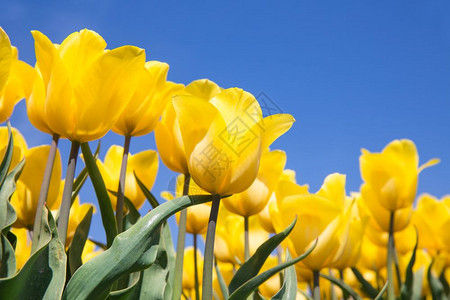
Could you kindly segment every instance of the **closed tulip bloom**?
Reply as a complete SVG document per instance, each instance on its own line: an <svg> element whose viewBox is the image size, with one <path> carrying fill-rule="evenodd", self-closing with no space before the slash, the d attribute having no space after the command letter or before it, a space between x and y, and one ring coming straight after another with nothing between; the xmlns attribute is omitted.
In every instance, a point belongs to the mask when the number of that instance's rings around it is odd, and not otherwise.
<svg viewBox="0 0 450 300"><path fill-rule="evenodd" d="M362 190L363 197L374 198L383 207L390 212L392 212L412 205L416 195L418 176L423 169L437 163L439 160L434 159L419 167L419 158L415 144L409 140L406 139L402 140L395 140L386 146L381 153L371 153L363 148L360 158L360 163L361 175L367 187Z"/></svg>
<svg viewBox="0 0 450 300"><path fill-rule="evenodd" d="M27 151L25 155L26 159L25 165L23 170L16 185L16 190L11 199L11 203L16 211L17 217L14 227L23 227L31 229L34 223L34 217L35 217L42 179L43 178L48 154L50 147L46 145L32 148ZM60 155L57 151L52 174L46 204L51 209L58 204L58 197L60 186L62 168Z"/></svg>
<svg viewBox="0 0 450 300"><path fill-rule="evenodd" d="M382 269L386 267L387 250L386 246L379 246L372 242L369 238L365 236L362 241L361 254L360 258L358 262L358 268L363 268L378 272Z"/></svg>
<svg viewBox="0 0 450 300"><path fill-rule="evenodd" d="M26 153L28 150L27 144L24 138L20 132L16 128L12 127L11 130L14 144L13 145L13 154L11 162L10 169L11 170L24 158ZM4 157L6 150L8 142L8 127L0 127L0 157Z"/></svg>
<svg viewBox="0 0 450 300"><path fill-rule="evenodd" d="M259 169L259 164L262 153L273 142L290 128L294 121L293 116L286 114L274 115L264 118L259 104L253 95L238 88L231 88L222 91L208 102L193 96L178 96L174 98L173 103L180 126L181 134L184 143L189 171L195 182L203 189L211 194L228 195L244 192L255 180Z"/></svg>
<svg viewBox="0 0 450 300"><path fill-rule="evenodd" d="M327 176L320 190L315 194L311 194L307 192L289 195L277 201L276 205L270 206L270 212L273 219L275 229L279 232L285 229L294 219L296 215L299 219L292 231L286 240L290 251L293 257L297 257L303 253L314 244L315 240L318 239L318 244L311 254L302 261L302 264L311 270L316 271L329 266L336 260L340 244L339 234L348 218L343 214L343 210L345 202L345 175L335 173Z"/></svg>
<svg viewBox="0 0 450 300"><path fill-rule="evenodd" d="M134 205L138 209L142 206L145 200L145 196L141 190L135 178L134 173L149 190L152 188L156 178L159 163L157 153L152 150L146 150L133 155L131 153L128 157L128 162L126 172L125 191L125 195ZM97 160L97 164L104 180L107 190L116 191L118 186L123 150L122 146L112 145L107 152L103 163L99 160ZM116 207L117 197L110 193L110 199L114 210Z"/></svg>
<svg viewBox="0 0 450 300"><path fill-rule="evenodd" d="M0 123L4 122L9 119L17 102L24 98L29 96L31 92L34 78L34 72L33 68L24 62L18 60L18 53L17 48L11 46L9 38L2 28L0 26Z"/></svg>
<svg viewBox="0 0 450 300"><path fill-rule="evenodd" d="M25 228L11 228L11 232L15 235L17 239L15 248L16 268L18 270L22 269L31 254L31 241L30 232Z"/></svg>
<svg viewBox="0 0 450 300"><path fill-rule="evenodd" d="M144 50L131 46L125 46L110 50L105 50L106 44L102 37L93 31L85 29L79 32L75 32L70 35L59 45L55 45L43 34L38 31L32 32L35 41L36 65L39 75L35 82L32 95L27 103L28 116L32 124L40 130L51 134L55 133L65 138L81 143L98 139L107 133L113 126L127 105L140 81L145 61L145 55Z"/></svg>
<svg viewBox="0 0 450 300"><path fill-rule="evenodd" d="M394 232L394 238L396 247L396 251L401 254L408 253L406 252L412 251L415 245L416 237L416 231L414 226L410 223L407 227L400 231ZM380 231L377 227L373 226L373 223L369 223L365 231L365 235L369 238L370 241L377 245L381 247L386 247L388 240L388 232Z"/></svg>
<svg viewBox="0 0 450 300"><path fill-rule="evenodd" d="M183 268L182 285L183 291L193 299L195 299L195 283L194 276L195 278L194 261L194 247L189 247L184 250ZM197 269L202 271L203 265L203 257L200 251L197 249ZM201 271L198 273L199 277L199 283L202 279L202 273Z"/></svg>
<svg viewBox="0 0 450 300"><path fill-rule="evenodd" d="M179 122L176 116L175 110L171 101L170 100L155 130L155 134L156 144L162 160L165 165L170 169L175 172L186 174L189 172L187 163L184 143L181 134ZM208 101L222 90L217 84L207 79L203 79L194 81L188 85L182 90L178 91L177 94L189 95L194 96L204 101Z"/></svg>
<svg viewBox="0 0 450 300"><path fill-rule="evenodd" d="M196 234L202 234L206 233L211 207L211 203L210 202L206 203L200 204L187 208L186 231L187 233ZM180 174L176 180L176 189L175 196L168 192L162 192L161 195L164 199L168 200L172 200L176 197L181 197L183 193L184 178L184 174ZM195 182L190 178L189 189L188 195L203 195L208 194L195 184ZM177 221L179 224L180 213L177 213L176 216Z"/></svg>
<svg viewBox="0 0 450 300"><path fill-rule="evenodd" d="M124 136L139 136L147 134L154 130L167 104L171 98L171 94L183 88L183 85L166 81L167 75L169 68L168 64L156 61L150 61L145 63L145 67L140 81L133 96L115 124L112 130L117 133Z"/></svg>
<svg viewBox="0 0 450 300"><path fill-rule="evenodd" d="M450 251L450 244L447 243L450 239L450 209L446 204L443 199L439 200L428 194L423 194L418 199L417 209L413 212L412 222L417 228L419 236L419 247L427 249L428 251L437 252L445 250Z"/></svg>
<svg viewBox="0 0 450 300"><path fill-rule="evenodd" d="M228 198L224 198L223 201L228 210L241 216L248 217L259 213L267 204L278 183L280 177L286 163L286 152L279 150L265 151L261 157L259 169L256 179L248 189L241 193L235 194Z"/></svg>

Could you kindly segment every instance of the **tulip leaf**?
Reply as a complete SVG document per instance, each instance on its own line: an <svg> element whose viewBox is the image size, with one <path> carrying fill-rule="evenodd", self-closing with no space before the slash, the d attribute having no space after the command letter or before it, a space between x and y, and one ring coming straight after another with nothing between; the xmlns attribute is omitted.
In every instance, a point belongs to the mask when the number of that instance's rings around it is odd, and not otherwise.
<svg viewBox="0 0 450 300"><path fill-rule="evenodd" d="M435 277L432 273L432 267L434 263L434 261L432 261L432 262L428 268L427 275L427 277L432 297L433 300L438 300L447 299L447 298L444 294L444 288L442 284L439 279Z"/></svg>
<svg viewBox="0 0 450 300"><path fill-rule="evenodd" d="M14 144L12 132L10 123L8 121L8 141L6 149L4 156L0 165L0 188L3 184L4 180L5 180L9 170L11 163L13 155L13 150Z"/></svg>
<svg viewBox="0 0 450 300"><path fill-rule="evenodd" d="M79 268L72 277L69 282L63 295L63 299L90 299L108 293L113 283L123 276L146 269L155 261L157 254L159 239L159 227L170 216L183 209L192 205L208 202L212 200L211 195L203 195L199 196L184 196L165 203L150 212L136 222L136 224L126 231L121 233L115 238L113 243L109 249L93 258Z"/></svg>
<svg viewBox="0 0 450 300"><path fill-rule="evenodd" d="M6 278L12 276L16 271L16 264L14 248L10 241L6 238L4 234L0 235L1 240L0 247L1 245L0 270L0 278ZM7 233L11 234L13 233L9 232Z"/></svg>
<svg viewBox="0 0 450 300"><path fill-rule="evenodd" d="M361 288L367 296L371 298L375 298L377 296L378 292L364 277L356 267L352 267L351 269L353 273L361 285Z"/></svg>
<svg viewBox="0 0 450 300"><path fill-rule="evenodd" d="M216 273L223 299L228 299L229 295L227 286L222 274L221 273L217 263L215 259L215 269Z"/></svg>
<svg viewBox="0 0 450 300"><path fill-rule="evenodd" d="M382 297L385 292L386 292L388 285L387 281L385 284L378 294L374 299L375 300L379 300L383 299ZM411 299L410 297L409 299Z"/></svg>
<svg viewBox="0 0 450 300"><path fill-rule="evenodd" d="M229 294L231 294L240 287L246 282L258 274L262 267L265 262L270 255L278 246L289 234L292 230L296 223L297 219L296 217L295 220L283 231L273 236L268 240L259 246L254 255L247 260L237 271L233 277L229 285Z"/></svg>
<svg viewBox="0 0 450 300"><path fill-rule="evenodd" d="M362 300L362 298L348 285L344 282L336 278L335 277L320 273L320 276L328 280L339 287L342 291L347 293L356 300Z"/></svg>
<svg viewBox="0 0 450 300"><path fill-rule="evenodd" d="M84 246L88 237L93 211L93 207L90 207L88 211L76 229L70 247L68 251L68 263L70 271L70 275L73 275L78 268L82 265L82 260L81 258Z"/></svg>
<svg viewBox="0 0 450 300"><path fill-rule="evenodd" d="M405 282L402 284L400 292L400 299L411 299L412 294L413 290L413 281L414 277L413 273L413 269L416 257L416 253L418 245L418 235L417 228L415 228L416 230L416 240L414 248L409 262L406 271Z"/></svg>
<svg viewBox="0 0 450 300"><path fill-rule="evenodd" d="M304 291L299 288L297 290L305 299L309 300L313 300L313 299L308 293Z"/></svg>
<svg viewBox="0 0 450 300"><path fill-rule="evenodd" d="M71 199L71 203L72 205L78 195L88 176L88 172L86 167L82 169L82 170L77 177L73 184L73 187Z"/></svg>
<svg viewBox="0 0 450 300"><path fill-rule="evenodd" d="M154 196L150 191L143 183L138 177L135 172L133 172L136 180L141 190L152 207L155 208L160 205L156 198Z"/></svg>
<svg viewBox="0 0 450 300"><path fill-rule="evenodd" d="M138 293L140 288L142 284L142 272L135 272L130 275L130 278L128 286L128 287L121 290L114 291L110 293L107 299L113 300L125 300L140 299Z"/></svg>
<svg viewBox="0 0 450 300"><path fill-rule="evenodd" d="M95 158L92 154L88 143L82 143L81 147L83 155L88 172L94 187L95 192L97 196L99 206L103 225L105 229L107 242L107 246L110 247L114 239L117 234L117 226L113 208L104 182L102 178L99 170L96 163Z"/></svg>
<svg viewBox="0 0 450 300"><path fill-rule="evenodd" d="M441 283L443 286L444 290L444 294L450 296L450 288L449 284L446 279L445 272L443 271L439 277L439 279Z"/></svg>
<svg viewBox="0 0 450 300"><path fill-rule="evenodd" d="M272 276L286 268L291 266L300 261L304 259L313 251L317 244L317 239L313 246L309 249L303 254L296 258L285 262L278 265L250 279L244 283L231 294L228 300L235 300L244 299L251 295L258 287ZM295 224L295 220L293 223Z"/></svg>
<svg viewBox="0 0 450 300"><path fill-rule="evenodd" d="M124 230L126 230L136 223L136 222L141 216L139 212L135 207L131 200L125 196L124 197L124 202L129 211L128 212L126 216L124 218ZM111 190L107 190L112 194L117 197L118 193L114 191Z"/></svg>
<svg viewBox="0 0 450 300"><path fill-rule="evenodd" d="M272 298L272 300L283 300L296 299L297 291L297 278L295 269L294 265L291 266L285 269L284 273L284 280L283 284L281 288ZM290 255L288 250L287 249L286 258L286 262L290 261L292 259Z"/></svg>
<svg viewBox="0 0 450 300"><path fill-rule="evenodd" d="M16 189L16 182L20 175L25 164L25 160L22 160L6 177L3 182L0 189L0 232L6 234L10 227L16 220L17 217L14 209L11 204L9 200Z"/></svg>
<svg viewBox="0 0 450 300"><path fill-rule="evenodd" d="M41 237L39 240L38 248L28 260L22 269L12 277L5 279L0 279L0 299L60 299L64 287L66 271L66 256L64 247L58 238L58 234L54 219L45 207L42 215L41 232Z"/></svg>
<svg viewBox="0 0 450 300"><path fill-rule="evenodd" d="M422 295L422 293L424 277L425 268L423 267L422 266L419 270L414 273L413 285L413 289L411 299L420 299Z"/></svg>

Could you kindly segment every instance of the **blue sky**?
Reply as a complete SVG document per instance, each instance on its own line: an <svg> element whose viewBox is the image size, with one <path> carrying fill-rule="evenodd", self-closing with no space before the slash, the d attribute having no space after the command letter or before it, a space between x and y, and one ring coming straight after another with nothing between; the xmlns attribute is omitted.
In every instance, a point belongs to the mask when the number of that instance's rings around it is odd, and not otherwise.
<svg viewBox="0 0 450 300"><path fill-rule="evenodd" d="M209 78L225 88L237 86L257 95L263 92L281 111L293 114L297 121L289 132L275 143L273 147L285 150L288 158L287 167L295 169L299 183L308 183L313 191L317 190L328 173L338 172L347 174L347 192L358 190L361 183L358 159L362 147L378 152L394 138L410 138L416 143L422 163L436 156L443 160L440 164L423 172L419 180L419 193L427 192L440 197L450 192L450 14L450 3L443 1L241 1L188 1L95 1L95 4L84 1L16 1L1 3L0 23L19 50L21 59L34 65L34 45L30 30L40 30L54 42L60 43L69 33L85 28L95 30L105 38L110 49L129 43L146 49L147 59L165 61L170 65L169 80L186 84L195 79ZM18 105L12 118L12 124L21 130L31 147L50 142L50 137L33 128L26 119L25 102ZM156 196L172 182L175 175L166 168L162 164L153 190ZM132 140L131 153L150 148L155 150L154 136L150 135ZM102 141L102 158L111 144L123 144L123 138L110 132ZM95 201L92 190L88 184L81 195L83 201ZM64 166L68 157L69 143L63 140L61 147ZM92 233L96 237L103 240L103 232L99 228ZM94 220L94 226L102 226L98 212Z"/></svg>

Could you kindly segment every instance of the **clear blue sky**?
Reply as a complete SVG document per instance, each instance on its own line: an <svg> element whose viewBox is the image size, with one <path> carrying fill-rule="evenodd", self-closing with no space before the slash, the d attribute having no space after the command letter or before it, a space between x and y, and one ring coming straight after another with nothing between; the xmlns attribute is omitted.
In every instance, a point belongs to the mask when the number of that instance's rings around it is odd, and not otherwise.
<svg viewBox="0 0 450 300"><path fill-rule="evenodd" d="M29 30L37 29L44 33L54 42L60 43L71 32L86 28L97 31L106 39L109 49L129 43L146 49L147 59L164 61L170 64L169 80L186 84L198 78L209 78L225 88L237 86L257 95L263 91L283 112L291 113L297 121L289 132L273 145L288 152L288 167L296 170L299 183L309 183L312 191L318 190L326 174L338 172L347 174L347 192L358 190L361 183L358 159L362 147L378 152L390 141L397 138L411 138L418 146L421 163L436 156L442 159L442 163L423 172L419 180L419 193L428 192L439 197L450 192L450 6L447 1L226 1L153 1L90 1L31 1L3 1L0 7L0 24L8 33L13 44L19 48L20 58L31 64L35 62L33 40ZM25 102L16 107L11 123L23 132L30 146L50 142L50 137L34 129L26 119ZM173 181L174 174L162 165L153 192L157 195ZM155 149L154 139L152 135L133 139L131 147L132 153L148 148ZM110 132L102 141L101 159L111 144L123 144L123 138ZM68 157L69 143L63 140L61 147L64 166ZM83 202L95 199L88 185L81 195ZM94 226L101 226L99 212L94 219ZM95 230L94 236L103 240L101 230Z"/></svg>

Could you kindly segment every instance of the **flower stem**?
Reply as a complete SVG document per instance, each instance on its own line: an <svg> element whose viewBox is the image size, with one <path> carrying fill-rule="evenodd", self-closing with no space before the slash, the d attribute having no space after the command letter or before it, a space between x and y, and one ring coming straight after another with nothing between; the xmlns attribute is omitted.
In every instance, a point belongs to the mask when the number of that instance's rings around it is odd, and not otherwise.
<svg viewBox="0 0 450 300"><path fill-rule="evenodd" d="M65 245L67 233L68 223L70 212L72 193L73 184L76 165L80 144L79 142L73 141L71 147L68 165L66 175L63 193L59 216L58 227L58 234L63 245Z"/></svg>
<svg viewBox="0 0 450 300"><path fill-rule="evenodd" d="M42 214L43 209L47 199L50 182L51 177L58 144L59 139L59 135L53 134L52 141L48 156L43 178L40 191L35 217L33 229L32 249L31 253L33 253L36 249L40 234L40 229Z"/></svg>
<svg viewBox="0 0 450 300"><path fill-rule="evenodd" d="M345 279L343 270L339 270L339 276L341 281L344 282L345 282ZM346 290L343 290L343 299L346 300L347 300L349 296ZM332 287L333 289L333 286Z"/></svg>
<svg viewBox="0 0 450 300"><path fill-rule="evenodd" d="M123 217L124 199L125 187L126 173L128 157L130 144L131 136L125 136L125 138L121 166L118 189L116 207L116 220L118 231L119 235L123 230Z"/></svg>
<svg viewBox="0 0 450 300"><path fill-rule="evenodd" d="M200 299L199 286L198 269L198 265L197 260L198 262L197 253L197 246L198 248L197 241L197 234L193 234L194 255L194 268L195 282L195 286L196 300L198 300Z"/></svg>
<svg viewBox="0 0 450 300"><path fill-rule="evenodd" d="M320 300L321 298L320 292L319 275L320 277L319 271L313 271L313 299L316 300Z"/></svg>
<svg viewBox="0 0 450 300"><path fill-rule="evenodd" d="M180 299L182 291L182 276L185 242L186 228L187 210L183 209L180 213L177 241L177 246L175 262L174 283L172 298L174 300ZM183 195L188 195L189 189L190 175L185 173L184 178Z"/></svg>
<svg viewBox="0 0 450 300"><path fill-rule="evenodd" d="M248 216L244 216L244 241L245 261L246 261L250 258L249 239L249 218Z"/></svg>
<svg viewBox="0 0 450 300"><path fill-rule="evenodd" d="M214 252L215 233L217 220L220 202L220 195L213 195L212 204L209 221L208 223L206 239L205 244L203 272L202 295L202 300L211 300L213 297L213 275L212 277Z"/></svg>
<svg viewBox="0 0 450 300"><path fill-rule="evenodd" d="M389 232L388 243L387 264L388 278L387 299L390 300L394 300L395 298L395 294L394 277L393 270L394 250L395 252L394 243L394 237L393 233L394 223L394 219L395 211L390 213L390 217Z"/></svg>

